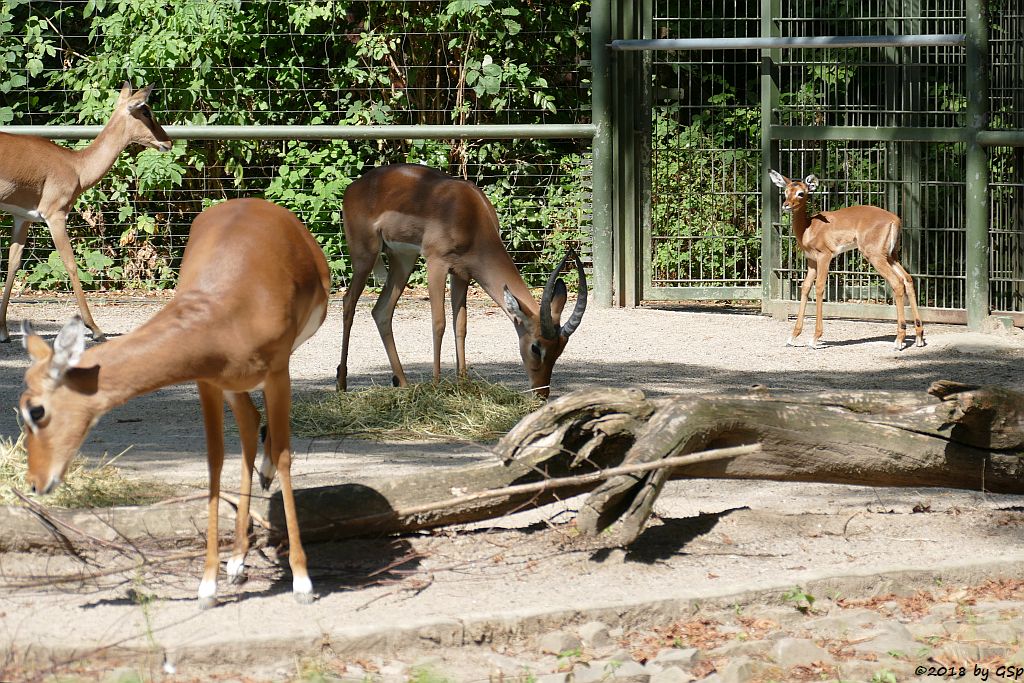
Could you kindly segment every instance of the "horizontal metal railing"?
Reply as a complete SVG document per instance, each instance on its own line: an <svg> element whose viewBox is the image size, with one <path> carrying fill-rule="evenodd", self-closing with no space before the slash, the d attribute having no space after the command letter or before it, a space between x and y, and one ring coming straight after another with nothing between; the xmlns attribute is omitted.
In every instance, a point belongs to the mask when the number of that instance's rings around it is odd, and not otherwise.
<svg viewBox="0 0 1024 683"><path fill-rule="evenodd" d="M610 43L611 50L624 51L685 50L767 49L783 49L822 48L827 49L877 47L907 47L964 45L966 41L965 34L912 35L832 36L788 37L754 37L671 39L615 40Z"/></svg>
<svg viewBox="0 0 1024 683"><path fill-rule="evenodd" d="M597 127L590 124L503 124L499 125L234 125L167 125L162 127L172 139L222 140L263 140L286 139L306 140L359 139L537 139L593 139ZM32 125L0 126L0 132L47 137L51 139L74 140L95 138L103 127L94 125L77 126L71 125L44 126Z"/></svg>

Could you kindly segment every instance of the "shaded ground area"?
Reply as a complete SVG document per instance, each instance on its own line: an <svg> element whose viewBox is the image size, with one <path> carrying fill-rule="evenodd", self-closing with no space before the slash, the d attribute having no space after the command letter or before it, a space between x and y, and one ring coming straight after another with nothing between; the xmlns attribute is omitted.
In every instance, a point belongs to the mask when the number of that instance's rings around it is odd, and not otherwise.
<svg viewBox="0 0 1024 683"><path fill-rule="evenodd" d="M88 558L0 556L4 580L24 582L102 567L111 573L85 582L20 588L0 598L0 639L24 665L36 654L47 661L89 654L122 659L127 651L149 653L156 672L166 656L184 681L213 674L212 664L223 664L227 676L245 672L270 679L297 675L296 654L329 653L335 669L373 653L402 660L394 680L409 678L414 650L426 648L460 680L487 680L487 671L473 677L480 653L520 648L541 660L530 638L569 623L599 618L624 632L679 618L727 594L737 603L777 603L796 585L823 597L878 593L877 573L899 571L914 590L942 581L979 582L997 570L979 566L996 562L1002 575L1018 572L1024 499L968 492L752 482L675 481L658 502L658 517L635 546L624 552L577 538L571 522L576 500L486 525L388 541L359 541L310 547L311 569L320 600L303 609L287 594L291 582L272 550L255 556L252 580L240 589L222 584L226 605L199 613L192 601L200 563L144 549L105 549ZM938 378L1024 389L1024 345L1016 335L972 335L955 326L928 326L928 347L892 351L895 323L826 321L827 349L786 348L791 324L758 315L680 310L590 310L555 370L553 394L596 386L635 386L653 394L739 392L754 384L804 391L870 389L922 391ZM204 446L195 387L176 387L135 400L104 418L82 450L88 455L131 449L118 464L140 476L180 484L182 494L206 489ZM316 439L296 441L295 486L322 485L411 472L487 458L487 445ZM492 303L471 302L467 351L471 369L488 379L527 389L511 325ZM293 356L293 384L300 395L332 390L340 346L340 304L334 303L324 327ZM400 305L395 324L398 347L411 378L430 377L430 319L426 302L414 297ZM359 308L348 374L351 388L390 381L390 372L367 307ZM0 346L0 404L15 406L27 360L19 344ZM95 317L108 333L124 333L153 314L155 305L95 305ZM52 334L74 310L73 304L14 305L11 320L28 315L43 334ZM18 425L13 409L0 418L0 434L15 435ZM237 467L228 462L225 487L237 486ZM450 338L442 358L454 356ZM462 644L481 643L468 655Z"/></svg>

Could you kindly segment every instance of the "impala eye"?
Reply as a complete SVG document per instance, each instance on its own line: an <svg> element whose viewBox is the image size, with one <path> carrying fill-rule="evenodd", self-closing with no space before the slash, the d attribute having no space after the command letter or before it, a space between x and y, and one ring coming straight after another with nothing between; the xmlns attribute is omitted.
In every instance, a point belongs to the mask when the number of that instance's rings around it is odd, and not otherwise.
<svg viewBox="0 0 1024 683"><path fill-rule="evenodd" d="M796 197L801 198L804 196L804 191L801 190L801 191L796 192Z"/></svg>
<svg viewBox="0 0 1024 683"><path fill-rule="evenodd" d="M540 357L541 355L541 348L539 343L535 342L531 346L531 351L535 356Z"/></svg>
<svg viewBox="0 0 1024 683"><path fill-rule="evenodd" d="M34 430L39 422L45 417L46 413L45 408L41 405L34 405L26 404L22 414L30 427Z"/></svg>

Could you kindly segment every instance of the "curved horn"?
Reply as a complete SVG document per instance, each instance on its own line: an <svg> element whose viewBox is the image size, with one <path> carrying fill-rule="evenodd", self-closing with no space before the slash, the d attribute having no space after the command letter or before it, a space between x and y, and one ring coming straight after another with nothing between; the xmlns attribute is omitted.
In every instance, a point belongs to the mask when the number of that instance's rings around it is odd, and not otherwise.
<svg viewBox="0 0 1024 683"><path fill-rule="evenodd" d="M555 327L551 315L551 300L553 296L558 277L570 254L567 252L557 267L551 272L544 290L540 304L540 324L542 337L549 340L557 338L558 332Z"/></svg>
<svg viewBox="0 0 1024 683"><path fill-rule="evenodd" d="M587 305L587 283L583 265L581 259L575 251L571 249L566 256L567 259L571 254L575 262L579 277L578 284L577 300L573 311L569 319L561 328L560 334L567 338L577 329L581 321Z"/></svg>

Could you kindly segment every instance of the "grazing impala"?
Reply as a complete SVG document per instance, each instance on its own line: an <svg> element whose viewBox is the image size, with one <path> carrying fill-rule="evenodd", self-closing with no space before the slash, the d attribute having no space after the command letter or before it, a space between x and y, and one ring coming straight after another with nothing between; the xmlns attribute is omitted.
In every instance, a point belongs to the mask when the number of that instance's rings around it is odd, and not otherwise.
<svg viewBox="0 0 1024 683"><path fill-rule="evenodd" d="M320 327L326 314L330 280L324 253L306 228L291 212L261 199L236 199L211 207L195 218L183 258L176 296L148 322L130 333L84 351L84 325L77 316L61 329L52 347L26 328L24 340L33 361L25 376L27 387L20 400L20 412L25 424L28 459L28 483L33 492L48 493L62 481L69 463L93 425L103 414L132 398L171 384L196 381L205 425L210 480L206 563L198 594L202 608L216 604L218 560L218 501L224 452L223 407L225 397L238 422L243 452L240 504L237 512L235 545L226 571L233 583L244 580L252 473L258 441L259 414L247 392L263 388L268 424L260 475L265 486L278 470L287 524L294 596L301 602L312 601L312 590L299 533L290 478L290 395L289 356Z"/></svg>
<svg viewBox="0 0 1024 683"><path fill-rule="evenodd" d="M41 220L46 222L58 253L68 273L81 314L94 339L101 340L104 335L93 319L83 292L66 227L66 220L77 198L106 174L122 151L133 143L169 152L172 142L153 116L147 102L152 86L133 92L129 83L125 81L110 119L93 142L81 150L69 150L40 137L0 133L0 210L12 214L14 219L7 274L0 311L0 342L10 342L6 320L9 301L30 224Z"/></svg>
<svg viewBox="0 0 1024 683"><path fill-rule="evenodd" d="M925 346L923 325L919 315L913 279L899 261L901 220L895 214L875 206L861 205L809 215L807 208L808 196L818 187L818 179L812 174L801 180L792 180L773 170L770 176L775 185L784 190L783 210L792 214L792 225L798 245L807 258L808 271L801 288L801 298L795 326L787 345L799 345L797 339L801 334L809 291L813 282L816 290L816 326L811 348L821 348L823 295L832 258L839 254L857 248L893 289L898 320L895 350L903 350L906 333L904 298L908 295L914 320L917 346Z"/></svg>
<svg viewBox="0 0 1024 683"><path fill-rule="evenodd" d="M352 279L344 297L342 354L337 374L338 390L347 388L347 360L350 332L356 304L374 267L382 277L382 251L389 259L385 285L372 311L398 386L408 385L396 348L392 330L393 312L420 254L425 257L433 328L433 375L436 382L440 376L441 341L445 330L444 294L449 274L458 373L465 374L466 298L470 279L476 280L492 299L501 306L516 327L521 355L534 392L546 399L553 366L582 319L587 303L586 282L581 259L572 253L579 275L579 291L575 307L566 324L559 323L567 297L566 285L558 276L570 253L551 274L539 305L534 299L501 241L495 208L477 186L425 166L410 164L398 164L372 169L347 188L343 201L344 227L353 270Z"/></svg>

